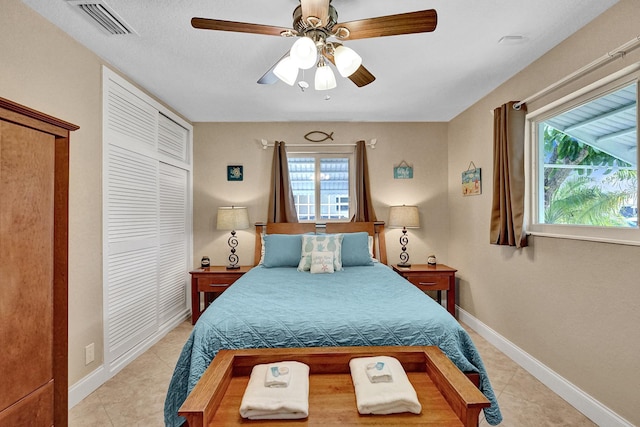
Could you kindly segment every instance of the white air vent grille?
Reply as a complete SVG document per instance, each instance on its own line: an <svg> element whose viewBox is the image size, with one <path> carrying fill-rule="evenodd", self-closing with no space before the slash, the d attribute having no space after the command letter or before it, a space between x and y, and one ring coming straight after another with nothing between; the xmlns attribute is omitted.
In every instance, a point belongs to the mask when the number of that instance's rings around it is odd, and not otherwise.
<svg viewBox="0 0 640 427"><path fill-rule="evenodd" d="M112 35L123 35L135 33L130 26L107 5L104 1L98 0L66 0L70 5L75 7L78 11L92 22L100 27L100 29Z"/></svg>

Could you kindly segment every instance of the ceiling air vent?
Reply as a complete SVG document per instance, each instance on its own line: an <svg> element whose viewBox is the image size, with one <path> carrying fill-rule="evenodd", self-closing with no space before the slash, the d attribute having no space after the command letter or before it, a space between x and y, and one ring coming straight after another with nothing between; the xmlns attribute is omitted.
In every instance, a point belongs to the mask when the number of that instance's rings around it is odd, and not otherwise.
<svg viewBox="0 0 640 427"><path fill-rule="evenodd" d="M98 25L100 29L112 35L123 35L135 33L130 26L102 0L65 0L72 6L93 23Z"/></svg>

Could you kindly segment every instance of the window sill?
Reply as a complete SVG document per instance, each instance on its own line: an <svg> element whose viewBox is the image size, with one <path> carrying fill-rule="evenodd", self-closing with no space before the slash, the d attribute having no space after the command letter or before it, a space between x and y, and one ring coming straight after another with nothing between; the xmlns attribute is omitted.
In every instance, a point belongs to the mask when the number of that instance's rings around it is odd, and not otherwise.
<svg viewBox="0 0 640 427"><path fill-rule="evenodd" d="M552 230L534 230L527 231L527 235L544 237L586 241L621 245L640 246L640 231L638 228L628 229L604 230L595 227L592 231L597 231L598 233L589 234L590 227L576 227L576 229L580 229L580 233L555 232ZM557 228L562 226L554 226ZM573 228L571 225L567 227Z"/></svg>

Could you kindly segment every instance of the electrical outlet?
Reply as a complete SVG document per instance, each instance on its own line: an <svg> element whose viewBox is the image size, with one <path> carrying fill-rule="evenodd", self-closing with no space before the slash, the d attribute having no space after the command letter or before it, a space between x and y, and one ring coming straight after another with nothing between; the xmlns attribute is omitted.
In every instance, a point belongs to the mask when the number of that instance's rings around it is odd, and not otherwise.
<svg viewBox="0 0 640 427"><path fill-rule="evenodd" d="M85 365L89 364L95 360L95 350L94 343L91 343L85 347Z"/></svg>

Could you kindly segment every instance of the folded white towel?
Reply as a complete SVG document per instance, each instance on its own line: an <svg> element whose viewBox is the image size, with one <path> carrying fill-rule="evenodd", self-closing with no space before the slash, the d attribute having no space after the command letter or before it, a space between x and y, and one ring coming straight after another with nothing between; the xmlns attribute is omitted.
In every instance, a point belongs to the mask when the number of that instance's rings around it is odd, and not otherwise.
<svg viewBox="0 0 640 427"><path fill-rule="evenodd" d="M240 414L243 418L254 419L300 419L308 417L309 369L308 365L293 361L286 361L275 364L280 367L285 367L289 369L290 380L288 387L265 387L265 380L268 367L274 364L263 364L254 366L240 405Z"/></svg>
<svg viewBox="0 0 640 427"><path fill-rule="evenodd" d="M389 414L407 412L417 414L421 413L421 405L418 400L417 395L402 366L398 360L392 357L385 356L353 358L349 364L355 389L357 407L360 414ZM368 364L382 362L391 370L392 382L371 382L366 373Z"/></svg>
<svg viewBox="0 0 640 427"><path fill-rule="evenodd" d="M280 364L271 364L267 366L265 381L265 387L287 387L290 381L291 375L290 371L288 367Z"/></svg>
<svg viewBox="0 0 640 427"><path fill-rule="evenodd" d="M369 363L366 367L366 372L369 379L371 383L384 382L392 382L393 380L392 374L390 368L384 361L378 360L379 361Z"/></svg>

